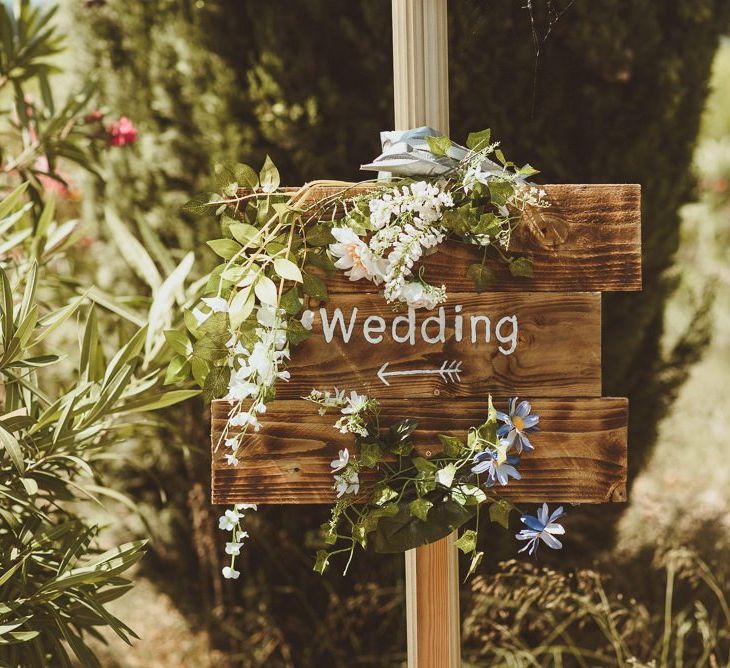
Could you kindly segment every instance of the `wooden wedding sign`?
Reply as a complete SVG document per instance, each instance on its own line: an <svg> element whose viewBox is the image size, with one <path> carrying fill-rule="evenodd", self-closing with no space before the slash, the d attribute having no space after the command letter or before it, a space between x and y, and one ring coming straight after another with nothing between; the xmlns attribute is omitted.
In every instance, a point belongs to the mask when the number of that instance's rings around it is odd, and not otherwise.
<svg viewBox="0 0 730 668"><path fill-rule="evenodd" d="M330 466L339 449L352 446L352 435L336 432L331 415L320 416L312 404L301 399L313 388L357 390L380 400L384 424L411 416L419 422L413 442L426 457L439 451L439 432L464 437L468 428L483 421L489 392L503 409L508 396L528 397L541 419L535 451L521 460L522 479L500 489L501 494L515 501L594 503L626 500L628 400L601 397L601 292L641 289L640 238L640 188L636 185L546 185L550 208L530 210L514 236L510 249L529 258L534 264L534 278L515 278L497 261L491 266L497 275L493 291L477 293L465 273L469 264L481 262L482 251L473 246L448 241L424 261L427 275L447 287L448 301L437 309L394 311L371 282L351 282L340 273L328 279L329 302L308 304L313 313L313 336L293 350L289 382L277 384L277 399L269 404L261 432L247 436L238 452L239 465L231 468L217 444L231 408L226 401L212 403L212 499L214 503L331 503L335 497ZM313 197L331 196L332 189L314 190Z"/></svg>

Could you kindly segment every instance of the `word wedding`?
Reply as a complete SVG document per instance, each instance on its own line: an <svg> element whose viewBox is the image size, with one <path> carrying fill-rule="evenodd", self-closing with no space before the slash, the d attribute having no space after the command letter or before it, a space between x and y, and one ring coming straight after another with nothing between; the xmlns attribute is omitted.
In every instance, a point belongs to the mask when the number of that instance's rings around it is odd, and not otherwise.
<svg viewBox="0 0 730 668"><path fill-rule="evenodd" d="M476 314L467 316L467 321L462 313L463 306L458 304L453 307L453 313L447 316L444 306L438 308L435 315L425 317L419 327L417 323L416 310L412 307L408 307L407 314L394 316L389 327L385 318L378 315L369 315L362 320L361 329L358 325L358 307L353 307L347 318L340 307L335 308L331 316L326 308L320 308L319 313L324 339L329 345L338 334L344 343L349 343L355 331L361 331L363 339L371 344L381 343L385 336L389 336L394 342L415 345L417 335L427 344L442 344L446 342L448 332L455 342L488 343L492 340L492 330L499 344L498 349L503 355L510 355L515 351L518 341L518 320L516 315L506 315L497 320L493 331L492 326L493 319L486 315Z"/></svg>

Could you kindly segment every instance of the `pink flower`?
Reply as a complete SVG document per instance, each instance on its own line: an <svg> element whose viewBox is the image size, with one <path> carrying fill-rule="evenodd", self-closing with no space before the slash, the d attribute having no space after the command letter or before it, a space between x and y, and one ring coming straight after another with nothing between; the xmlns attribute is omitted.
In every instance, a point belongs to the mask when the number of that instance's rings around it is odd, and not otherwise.
<svg viewBox="0 0 730 668"><path fill-rule="evenodd" d="M138 133L132 122L126 116L122 116L119 120L111 124L107 131L111 145L114 146L122 146L136 142Z"/></svg>
<svg viewBox="0 0 730 668"><path fill-rule="evenodd" d="M56 194L59 198L75 200L79 199L79 193L70 177L58 170L51 172L47 156L43 155L37 158L34 166L38 180L46 191Z"/></svg>

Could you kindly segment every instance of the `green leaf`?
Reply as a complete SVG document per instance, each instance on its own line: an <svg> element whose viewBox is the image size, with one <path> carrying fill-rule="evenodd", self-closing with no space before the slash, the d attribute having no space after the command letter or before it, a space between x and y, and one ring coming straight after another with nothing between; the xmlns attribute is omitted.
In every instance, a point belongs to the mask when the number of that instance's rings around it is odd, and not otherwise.
<svg viewBox="0 0 730 668"><path fill-rule="evenodd" d="M237 194L238 184L235 172L235 167L222 163L218 163L214 165L215 184L216 190L228 197L233 197Z"/></svg>
<svg viewBox="0 0 730 668"><path fill-rule="evenodd" d="M426 523L429 510L433 507L433 503L429 500L421 497L414 500L408 505L409 511L412 516L416 517Z"/></svg>
<svg viewBox="0 0 730 668"><path fill-rule="evenodd" d="M254 292L262 304L273 306L277 306L278 292L275 283L268 277L261 274L254 285Z"/></svg>
<svg viewBox="0 0 730 668"><path fill-rule="evenodd" d="M303 283L303 278L302 273L298 266L293 262L284 258L276 258L274 261L274 268L276 272L281 278L299 283Z"/></svg>
<svg viewBox="0 0 730 668"><path fill-rule="evenodd" d="M335 243L336 241L329 226L325 224L319 224L314 226L306 232L306 241L309 246L313 246L320 247Z"/></svg>
<svg viewBox="0 0 730 668"><path fill-rule="evenodd" d="M416 469L421 473L433 473L437 470L437 466L432 462L422 457L413 457L412 462Z"/></svg>
<svg viewBox="0 0 730 668"><path fill-rule="evenodd" d="M451 497L453 500L461 505L478 505L486 501L486 495L484 491L475 485L466 483L462 483L452 488Z"/></svg>
<svg viewBox="0 0 730 668"><path fill-rule="evenodd" d="M533 269L533 263L527 257L519 257L510 261L508 267L512 276L517 277L532 278L534 274Z"/></svg>
<svg viewBox="0 0 730 668"><path fill-rule="evenodd" d="M207 375L203 387L204 398L208 401L221 397L227 393L231 370L226 364L222 366L213 366Z"/></svg>
<svg viewBox="0 0 730 668"><path fill-rule="evenodd" d="M362 466L366 468L373 468L383 460L382 451L381 447L376 443L361 443L360 448L360 461Z"/></svg>
<svg viewBox="0 0 730 668"><path fill-rule="evenodd" d="M427 136L426 139L430 152L436 156L442 156L446 155L449 149L453 146L453 142L446 136Z"/></svg>
<svg viewBox="0 0 730 668"><path fill-rule="evenodd" d="M165 340L172 350L179 355L186 356L191 352L191 346L188 337L182 332L175 330L166 330L164 333Z"/></svg>
<svg viewBox="0 0 730 668"><path fill-rule="evenodd" d="M508 181L494 178L489 180L488 185L491 202L497 206L504 206L509 198L514 193L513 185Z"/></svg>
<svg viewBox="0 0 730 668"><path fill-rule="evenodd" d="M475 551L476 547L476 541L477 535L476 531L470 529L464 531L461 535L455 542L456 547L465 554L467 554Z"/></svg>
<svg viewBox="0 0 730 668"><path fill-rule="evenodd" d="M540 172L529 164L526 164L518 170L518 174L525 176L531 176Z"/></svg>
<svg viewBox="0 0 730 668"><path fill-rule="evenodd" d="M489 517L490 521L499 524L506 529L509 529L509 516L514 507L511 503L504 499L499 499L490 504L489 509Z"/></svg>
<svg viewBox="0 0 730 668"><path fill-rule="evenodd" d="M244 245L255 240L259 237L261 230L247 223L236 222L229 225L228 230L235 240Z"/></svg>
<svg viewBox="0 0 730 668"><path fill-rule="evenodd" d="M370 499L370 502L377 506L381 506L398 497L398 493L393 489L382 483L378 483L373 489L372 495Z"/></svg>
<svg viewBox="0 0 730 668"><path fill-rule="evenodd" d="M253 291L248 287L237 292L230 303L229 310L229 314L230 324L232 329L237 329L241 323L249 317L255 305L255 296Z"/></svg>
<svg viewBox="0 0 730 668"><path fill-rule="evenodd" d="M491 140L491 129L484 129L484 130L469 133L466 142L466 147L474 151L478 151L488 146Z"/></svg>
<svg viewBox="0 0 730 668"><path fill-rule="evenodd" d="M21 447L16 437L0 425L0 448L5 450L18 471L19 473L23 474L25 470L25 464Z"/></svg>
<svg viewBox="0 0 730 668"><path fill-rule="evenodd" d="M402 552L439 540L458 528L474 516L475 509L463 507L449 500L445 502L435 504L428 513L428 522L412 516L407 504L400 505L396 514L390 517L382 517L374 533L372 544L375 551L381 553L391 553ZM395 504L387 504L383 509Z"/></svg>
<svg viewBox="0 0 730 668"><path fill-rule="evenodd" d="M278 189L280 182L280 178L278 170L267 154L264 164L260 173L259 178L262 190L266 193L272 193Z"/></svg>
<svg viewBox="0 0 730 668"><path fill-rule="evenodd" d="M471 264L468 268L467 273L467 277L473 281L476 292L483 292L489 289L496 279L496 274L492 269L482 264Z"/></svg>
<svg viewBox="0 0 730 668"><path fill-rule="evenodd" d="M290 344L295 346L302 342L311 336L312 332L306 329L298 319L290 319L288 322L286 336Z"/></svg>
<svg viewBox="0 0 730 668"><path fill-rule="evenodd" d="M259 178L255 170L247 164L242 163L238 163L235 167L234 171L236 180L240 186L252 189L255 189L259 184Z"/></svg>
<svg viewBox="0 0 730 668"><path fill-rule="evenodd" d="M215 210L220 202L220 198L214 193L205 192L195 196L181 207L181 210L196 215L205 215Z"/></svg>
<svg viewBox="0 0 730 668"><path fill-rule="evenodd" d="M303 300L301 296L301 291L299 287L295 286L283 293L280 301L280 305L288 315L293 316L297 315L303 310Z"/></svg>
<svg viewBox="0 0 730 668"><path fill-rule="evenodd" d="M323 574L329 565L329 561L330 555L327 551L323 550L319 550L316 555L316 560L314 565L313 570L321 575Z"/></svg>
<svg viewBox="0 0 730 668"><path fill-rule="evenodd" d="M186 379L189 370L188 361L183 355L175 355L171 360L167 368L164 380L164 385L168 385Z"/></svg>
<svg viewBox="0 0 730 668"><path fill-rule="evenodd" d="M482 551L478 552L475 552L473 556L467 573L465 579L470 577L475 571L481 562L484 555Z"/></svg>
<svg viewBox="0 0 730 668"><path fill-rule="evenodd" d="M207 242L207 245L218 255L224 259L229 260L241 250L242 246L237 242L231 239L215 239Z"/></svg>
<svg viewBox="0 0 730 668"><path fill-rule="evenodd" d="M303 289L306 294L317 299L326 301L328 298L328 294L325 282L320 278L312 274L305 272L303 275Z"/></svg>
<svg viewBox="0 0 730 668"><path fill-rule="evenodd" d="M460 456L465 446L461 440L455 437L443 434L439 434L438 437L443 447L443 451L445 455L451 458L456 458Z"/></svg>

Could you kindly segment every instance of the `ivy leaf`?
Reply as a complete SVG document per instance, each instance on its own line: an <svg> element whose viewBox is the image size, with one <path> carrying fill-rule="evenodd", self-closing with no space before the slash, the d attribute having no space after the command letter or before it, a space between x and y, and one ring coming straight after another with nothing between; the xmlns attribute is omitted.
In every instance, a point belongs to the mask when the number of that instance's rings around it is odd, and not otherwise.
<svg viewBox="0 0 730 668"><path fill-rule="evenodd" d="M398 493L393 489L382 483L380 483L374 486L370 502L377 506L381 506L398 497Z"/></svg>
<svg viewBox="0 0 730 668"><path fill-rule="evenodd" d="M383 461L382 450L380 446L376 443L361 443L360 448L360 461L362 466L366 468L372 468L382 461Z"/></svg>
<svg viewBox="0 0 730 668"><path fill-rule="evenodd" d="M315 252L309 251L305 257L305 264L311 265L330 273L337 271L334 263L330 257L326 252Z"/></svg>
<svg viewBox="0 0 730 668"><path fill-rule="evenodd" d="M496 278L495 272L490 268L482 264L471 264L467 271L467 277L473 281L476 292L484 292L493 284Z"/></svg>
<svg viewBox="0 0 730 668"><path fill-rule="evenodd" d="M512 276L517 277L532 278L534 274L533 269L533 264L530 259L524 257L520 257L511 260L508 266L510 272Z"/></svg>
<svg viewBox="0 0 730 668"><path fill-rule="evenodd" d="M312 227L306 234L307 245L320 247L329 245L336 242L336 240L332 234L330 227L325 224L319 224Z"/></svg>
<svg viewBox="0 0 730 668"><path fill-rule="evenodd" d="M466 483L462 483L453 488L451 493L451 497L453 500L461 505L471 505L476 506L486 501L486 494L482 489L474 485Z"/></svg>
<svg viewBox="0 0 730 668"><path fill-rule="evenodd" d="M491 129L484 129L484 130L469 133L466 142L466 147L474 151L478 151L489 145L491 138Z"/></svg>
<svg viewBox="0 0 730 668"><path fill-rule="evenodd" d="M242 247L239 243L231 239L215 239L207 242L207 245L219 256L226 260L230 259L240 251Z"/></svg>
<svg viewBox="0 0 730 668"><path fill-rule="evenodd" d="M525 176L531 176L540 172L529 164L526 164L518 170L518 174Z"/></svg>
<svg viewBox="0 0 730 668"><path fill-rule="evenodd" d="M298 319L290 319L288 322L286 336L290 344L295 346L302 342L311 336L312 332L306 329Z"/></svg>
<svg viewBox="0 0 730 668"><path fill-rule="evenodd" d="M187 212L196 215L204 215L213 211L218 205L217 203L220 199L217 194L208 192L197 195L184 204L181 208L182 212Z"/></svg>
<svg viewBox="0 0 730 668"><path fill-rule="evenodd" d="M283 293L280 301L280 305L288 315L294 316L300 313L303 307L303 300L300 291L300 287L295 286Z"/></svg>
<svg viewBox="0 0 730 668"><path fill-rule="evenodd" d="M476 547L476 541L477 535L476 531L470 529L464 531L461 535L455 542L456 547L465 554L467 554L475 551Z"/></svg>
<svg viewBox="0 0 730 668"><path fill-rule="evenodd" d="M509 516L514 507L511 503L503 499L499 499L490 504L489 509L489 515L490 521L499 524L506 529L509 529Z"/></svg>
<svg viewBox="0 0 730 668"><path fill-rule="evenodd" d="M418 498L413 501L408 506L410 514L426 523L429 510L433 507L433 503L429 500L425 498Z"/></svg>
<svg viewBox="0 0 730 668"><path fill-rule="evenodd" d="M427 136L426 139L430 152L436 156L442 156L446 155L449 149L453 146L453 142L446 136L439 136L435 137L431 136Z"/></svg>
<svg viewBox="0 0 730 668"><path fill-rule="evenodd" d="M304 292L315 299L326 300L328 299L328 295L326 285L322 279L310 273L304 272L303 275L303 286Z"/></svg>
<svg viewBox="0 0 730 668"><path fill-rule="evenodd" d="M437 466L432 462L422 457L413 457L412 462L416 469L421 473L433 473L437 470Z"/></svg>
<svg viewBox="0 0 730 668"><path fill-rule="evenodd" d="M438 437L443 447L443 451L445 455L451 458L458 458L465 446L458 438L443 434L439 434Z"/></svg>
<svg viewBox="0 0 730 668"><path fill-rule="evenodd" d="M319 550L316 555L316 560L314 565L313 570L321 575L323 574L329 565L329 561L330 555L327 551L323 550Z"/></svg>
<svg viewBox="0 0 730 668"><path fill-rule="evenodd" d="M278 170L268 155L267 154L264 164L260 173L259 178L262 190L266 193L271 193L277 190L280 184L280 176Z"/></svg>
<svg viewBox="0 0 730 668"><path fill-rule="evenodd" d="M488 181L488 186L492 203L497 206L504 206L509 198L513 193L513 186L510 182L500 179L493 178Z"/></svg>

